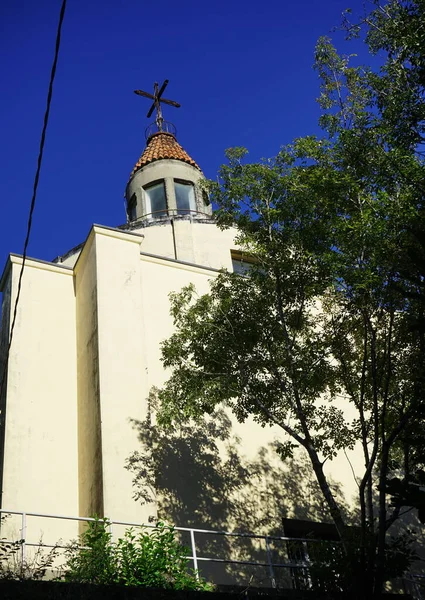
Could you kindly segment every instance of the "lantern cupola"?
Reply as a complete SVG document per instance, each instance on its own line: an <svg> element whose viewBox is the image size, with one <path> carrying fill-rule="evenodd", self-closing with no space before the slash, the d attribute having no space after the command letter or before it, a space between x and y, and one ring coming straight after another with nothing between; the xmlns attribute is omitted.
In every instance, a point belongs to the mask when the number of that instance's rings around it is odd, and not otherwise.
<svg viewBox="0 0 425 600"><path fill-rule="evenodd" d="M162 116L161 102L179 107L177 102L162 98L162 94L168 82L166 79L161 88L155 82L153 95L136 89L135 93L153 99L153 104L148 113L149 118L155 108L157 112L155 121L146 129L146 146L130 175L125 194L128 222L154 221L177 216L188 216L196 219L211 218L212 210L207 197L200 184L204 177L199 166L182 147L178 142L174 125L164 120Z"/></svg>

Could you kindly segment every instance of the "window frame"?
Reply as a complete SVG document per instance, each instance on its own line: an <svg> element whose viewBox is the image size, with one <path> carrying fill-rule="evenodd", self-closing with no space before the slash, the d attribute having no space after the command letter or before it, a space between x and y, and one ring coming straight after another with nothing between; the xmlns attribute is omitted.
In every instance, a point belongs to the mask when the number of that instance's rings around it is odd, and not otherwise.
<svg viewBox="0 0 425 600"><path fill-rule="evenodd" d="M143 187L145 210L145 216L153 218L157 218L166 217L168 214L168 205L166 187L165 183L165 179L159 179L154 181L150 182ZM151 198L149 194L149 190L154 187L162 185L164 201L164 206L163 210L159 210L154 212L152 210L152 205Z"/></svg>
<svg viewBox="0 0 425 600"><path fill-rule="evenodd" d="M238 274L242 276L246 276L248 274L251 267L256 264L259 264L259 260L255 257L249 254L237 249L232 249L230 250L233 272Z"/></svg>
<svg viewBox="0 0 425 600"><path fill-rule="evenodd" d="M185 215L189 215L198 212L197 199L196 188L194 182L187 180L175 178L173 179L176 208L175 206L176 214ZM177 184L188 186L192 190L193 194L193 207L190 207L190 199L189 202L189 209L179 209L178 205L176 185Z"/></svg>

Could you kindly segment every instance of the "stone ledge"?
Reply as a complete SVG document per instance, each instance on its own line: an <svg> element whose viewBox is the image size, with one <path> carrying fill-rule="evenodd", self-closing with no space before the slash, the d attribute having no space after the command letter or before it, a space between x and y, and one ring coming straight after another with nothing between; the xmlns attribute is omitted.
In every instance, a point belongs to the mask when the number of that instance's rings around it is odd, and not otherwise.
<svg viewBox="0 0 425 600"><path fill-rule="evenodd" d="M280 598L284 600L347 600L347 594L321 594L316 592L291 590L273 590L262 588L246 588L233 586L229 588L222 586L219 591L211 592L184 591L168 590L153 588L128 587L111 585L110 586L86 584L76 584L48 581L20 581L0 580L0 599L5 600L234 600L241 597L245 598L261 596L262 600L270 598ZM382 596L383 600L389 600L397 598L403 598L403 600L413 600L411 596L405 595L386 594Z"/></svg>

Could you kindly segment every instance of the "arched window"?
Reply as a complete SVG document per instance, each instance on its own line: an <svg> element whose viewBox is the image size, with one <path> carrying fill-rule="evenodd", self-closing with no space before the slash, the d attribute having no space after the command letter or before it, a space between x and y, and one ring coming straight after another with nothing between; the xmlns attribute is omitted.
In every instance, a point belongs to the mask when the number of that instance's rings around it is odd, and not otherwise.
<svg viewBox="0 0 425 600"><path fill-rule="evenodd" d="M167 208L164 182L165 181L161 180L150 185L144 188L146 199L146 214L150 215L154 218L168 215L167 214Z"/></svg>
<svg viewBox="0 0 425 600"><path fill-rule="evenodd" d="M175 188L176 203L177 209L177 214L189 214L192 212L196 212L196 205L194 185L192 183L183 181L175 180L174 184Z"/></svg>

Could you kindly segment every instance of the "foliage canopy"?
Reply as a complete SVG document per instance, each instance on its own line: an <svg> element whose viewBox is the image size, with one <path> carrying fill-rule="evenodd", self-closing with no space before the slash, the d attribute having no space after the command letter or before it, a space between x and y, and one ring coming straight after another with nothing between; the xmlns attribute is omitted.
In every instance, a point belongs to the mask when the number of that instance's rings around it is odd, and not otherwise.
<svg viewBox="0 0 425 600"><path fill-rule="evenodd" d="M423 146L425 131L425 1L390 0L384 4L374 3L373 11L353 26L346 15L345 27L349 38L363 36L372 54L379 54L383 61L379 70L353 65L349 57L339 55L328 38L318 40L314 62L320 79L323 137L304 137L281 149L275 158L253 164L245 163L246 149L236 147L227 152L228 164L221 166L219 180L208 184L220 228L237 227L239 245L253 262L245 277L224 271L211 284L210 293L199 297L191 285L170 298L176 333L163 344L163 363L174 372L160 394L159 422L167 425L177 418L198 417L225 401L241 422L251 414L262 426L276 424L286 433L279 448L282 458L292 455L295 446L304 447L345 549L349 553L347 525L327 478L325 465L341 450L360 445L366 467L358 479L361 526L360 550L353 561L353 580L363 573L366 593L381 591L391 553L387 531L405 511L416 509L420 520L425 521L425 444L421 424L425 415L424 390L425 342L425 235Z"/></svg>

